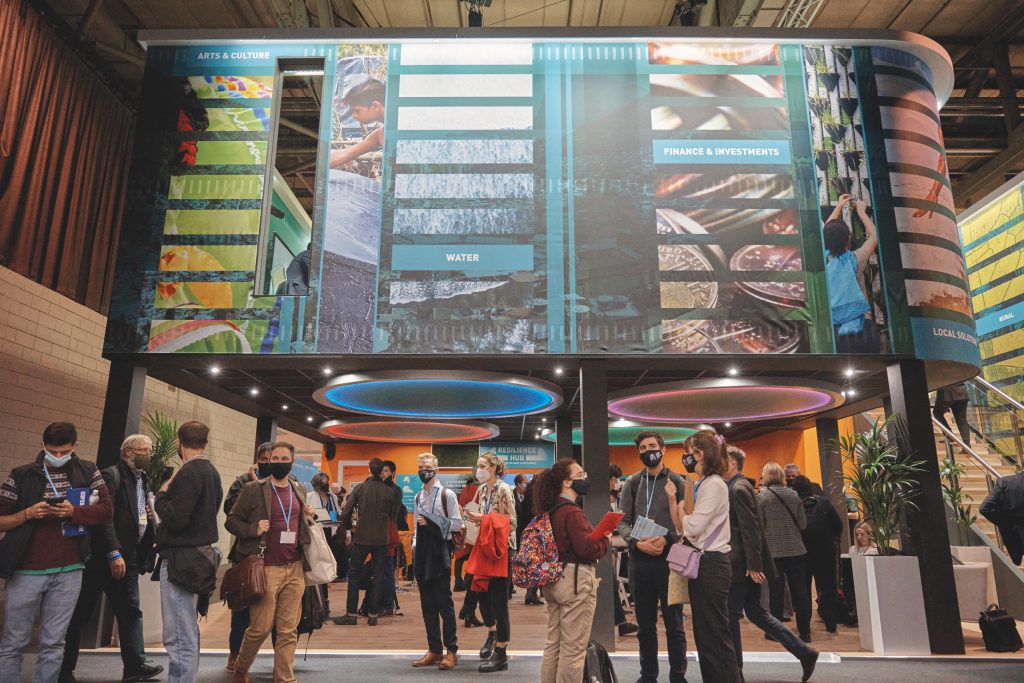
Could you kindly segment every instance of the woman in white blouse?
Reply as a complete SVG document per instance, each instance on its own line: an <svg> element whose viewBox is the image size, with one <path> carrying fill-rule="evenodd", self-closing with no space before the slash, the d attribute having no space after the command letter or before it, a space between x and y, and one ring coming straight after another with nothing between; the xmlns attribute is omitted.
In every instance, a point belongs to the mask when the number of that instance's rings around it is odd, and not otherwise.
<svg viewBox="0 0 1024 683"><path fill-rule="evenodd" d="M696 473L701 477L691 493L689 485L684 490L684 500L677 504L677 530L688 544L702 551L698 576L688 582L694 634L702 680L720 683L739 683L742 679L738 668L729 624L728 599L732 575L730 556L729 496L727 485L722 477L728 468L724 439L712 431L704 430L691 436L685 443L687 454L696 460ZM669 500L675 500L675 488L670 481L665 490Z"/></svg>
<svg viewBox="0 0 1024 683"><path fill-rule="evenodd" d="M878 555L878 551L877 547L871 540L870 536L871 526L866 522L861 522L854 528L854 543L849 550L849 555L860 555L865 556L870 555L874 556Z"/></svg>

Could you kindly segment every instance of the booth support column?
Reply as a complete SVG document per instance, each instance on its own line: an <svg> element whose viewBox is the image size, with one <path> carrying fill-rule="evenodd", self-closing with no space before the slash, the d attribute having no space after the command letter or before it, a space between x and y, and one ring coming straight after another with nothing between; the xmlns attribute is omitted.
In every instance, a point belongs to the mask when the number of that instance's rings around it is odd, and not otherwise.
<svg viewBox="0 0 1024 683"><path fill-rule="evenodd" d="M277 422L275 418L271 416L261 416L257 418L255 438L255 442L253 452L253 460L255 463L256 453L261 444L269 442L275 442L277 439Z"/></svg>
<svg viewBox="0 0 1024 683"><path fill-rule="evenodd" d="M105 468L115 464L120 460L120 448L123 441L128 435L139 433L147 370L146 366L137 366L125 361L114 360L110 364L96 458L98 468Z"/></svg>
<svg viewBox="0 0 1024 683"><path fill-rule="evenodd" d="M822 485L825 493L843 520L848 520L846 500L843 494L843 465L841 453L838 451L837 442L839 434L837 420L833 418L815 420L820 468L822 475ZM844 523L839 547L843 549L851 546L850 539L849 523Z"/></svg>
<svg viewBox="0 0 1024 683"><path fill-rule="evenodd" d="M914 448L913 459L922 461L922 470L918 475L917 495L914 500L917 508L908 510L906 515L907 529L920 569L930 647L936 654L964 654L965 648L960 618L939 469L932 426L924 361L915 359L899 361L888 366L888 381L892 411L904 418L910 441Z"/></svg>
<svg viewBox="0 0 1024 683"><path fill-rule="evenodd" d="M566 411L557 415L555 419L556 443L556 459L570 459L574 458L574 454L572 432L572 416L570 412Z"/></svg>
<svg viewBox="0 0 1024 683"><path fill-rule="evenodd" d="M609 509L609 463L607 395L607 369L601 361L585 361L581 364L580 373L581 420L582 426L582 464L587 473L589 481L589 492L584 501L584 510L592 524L596 525ZM591 639L601 643L608 651L614 651L615 643L614 603L616 586L610 558L606 557L597 564L597 574L600 581L591 635Z"/></svg>

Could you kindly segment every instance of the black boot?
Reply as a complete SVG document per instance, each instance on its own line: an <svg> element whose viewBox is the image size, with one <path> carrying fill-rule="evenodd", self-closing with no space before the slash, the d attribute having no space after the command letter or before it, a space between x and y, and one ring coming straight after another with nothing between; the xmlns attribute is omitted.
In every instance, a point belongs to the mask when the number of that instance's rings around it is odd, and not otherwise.
<svg viewBox="0 0 1024 683"><path fill-rule="evenodd" d="M506 647L495 647L493 653L489 659L478 667L478 671L482 673L487 673L507 670L508 666L508 660L506 652Z"/></svg>
<svg viewBox="0 0 1024 683"><path fill-rule="evenodd" d="M479 653L480 659L485 660L489 660L494 653L496 640L496 631L489 631L485 642Z"/></svg>

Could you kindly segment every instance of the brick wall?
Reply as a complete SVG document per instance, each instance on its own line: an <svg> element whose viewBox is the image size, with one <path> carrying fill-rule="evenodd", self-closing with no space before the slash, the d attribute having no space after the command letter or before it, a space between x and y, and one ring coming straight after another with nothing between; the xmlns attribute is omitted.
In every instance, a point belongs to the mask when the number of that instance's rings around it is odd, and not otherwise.
<svg viewBox="0 0 1024 683"><path fill-rule="evenodd" d="M50 421L67 420L76 424L79 434L79 456L95 460L109 365L101 356L106 317L7 269L0 266L0 473L0 477L37 454L43 429ZM209 456L220 472L225 491L236 475L250 466L255 435L255 419L156 380L149 377L145 385L144 411L161 411L180 421L197 419L211 427ZM221 545L227 548L227 532L221 527Z"/></svg>

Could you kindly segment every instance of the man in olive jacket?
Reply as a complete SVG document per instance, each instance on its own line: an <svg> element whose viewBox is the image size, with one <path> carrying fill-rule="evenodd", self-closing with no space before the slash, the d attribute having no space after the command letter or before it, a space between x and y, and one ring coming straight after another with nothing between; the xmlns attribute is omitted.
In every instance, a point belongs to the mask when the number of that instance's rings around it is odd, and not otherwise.
<svg viewBox="0 0 1024 683"><path fill-rule="evenodd" d="M770 638L779 642L800 661L803 671L802 681L807 682L814 670L819 654L768 612L761 604L761 589L766 580L775 574L774 565L761 525L754 489L742 473L746 453L730 445L727 450L729 468L725 476L729 491L732 580L728 601L730 624L738 666L742 672L743 662L741 636L739 620L744 615Z"/></svg>
<svg viewBox="0 0 1024 683"><path fill-rule="evenodd" d="M382 590L389 539L389 525L402 505L402 489L387 484L380 478L385 462L375 457L369 464L371 477L355 487L348 497L341 513L341 520L348 527L354 511L358 513L358 522L354 531L349 574L346 615L333 620L338 625L356 625L357 617L361 573L365 570L366 557L371 557L373 576L368 603L368 625L375 626L382 596Z"/></svg>
<svg viewBox="0 0 1024 683"><path fill-rule="evenodd" d="M232 683L248 683L248 671L260 648L276 625L277 634L274 649L274 682L291 683L296 680L293 666L302 599L305 588L304 571L309 569L307 554L311 540L309 523L314 514L313 508L305 503L306 493L301 485L290 481L289 476L294 459L294 446L285 442L279 442L272 445L268 469L270 476L261 481L250 482L243 487L225 523L225 527L236 538L229 556L232 562L238 562L251 555L263 553L267 590L264 596L250 608L251 622L245 634L233 671Z"/></svg>

